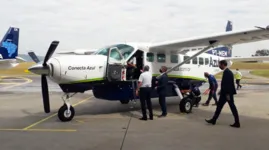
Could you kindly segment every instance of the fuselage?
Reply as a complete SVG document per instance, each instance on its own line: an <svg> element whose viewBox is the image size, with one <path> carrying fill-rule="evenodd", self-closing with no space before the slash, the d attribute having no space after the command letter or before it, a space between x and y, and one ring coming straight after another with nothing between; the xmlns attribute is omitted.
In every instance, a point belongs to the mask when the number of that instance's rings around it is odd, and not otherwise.
<svg viewBox="0 0 269 150"><path fill-rule="evenodd" d="M116 63L122 67L119 72L125 75L121 75L125 77L127 72L126 70L127 64L131 59L135 58L137 67L136 69L138 74L134 79L137 80L139 76L140 72L144 65L148 65L153 76L153 87L156 80L156 76L160 75L159 69L163 66L170 68L175 66L198 52L196 51L189 51L184 54L172 53L168 53L167 51L159 52L152 52L147 49L147 46L131 44L118 44L103 48L90 55L60 55L60 56L51 58L47 63L49 68L44 70L41 63L40 65L35 67L29 68L29 70L37 74L46 74L50 79L58 84L64 92L69 93L84 92L88 90L93 90L95 97L110 100L124 100L133 98L131 80L125 80L117 82L111 82L108 77L108 72L111 74L118 71L113 70L108 71L109 69L108 64L114 64ZM191 81L195 81L198 87L207 80L204 76L204 71L214 75L222 71L218 68L218 61L225 58L213 54L203 53L190 61L168 73L168 76L171 81L175 81L178 86L183 88L185 83ZM118 50L111 50L109 60L107 56L110 48L115 48ZM174 96L173 90L169 95Z"/></svg>
<svg viewBox="0 0 269 150"><path fill-rule="evenodd" d="M107 57L105 53L101 53L97 51L97 53L90 55L64 55L52 58L47 62L50 64L51 70L49 77L55 82L59 84L67 84L88 82L101 81L105 79L106 73L107 61ZM168 74L169 77L174 78L184 78L196 80L205 80L204 72L208 72L214 75L222 71L218 68L218 61L223 59L223 57L205 53L203 53L189 62L178 68L176 68ZM150 71L155 76L159 74L159 70L161 66L166 66L170 68L176 65L197 52L191 51L186 53L185 55L181 54L161 53L163 54L158 53L150 52L146 49L138 48L138 46L133 46L129 45L134 49L127 55L125 55L124 60L124 66L130 57L138 50L143 51L143 65L147 65L150 67ZM115 54L111 59L115 58L114 62L120 61ZM124 55L124 53L121 54Z"/></svg>

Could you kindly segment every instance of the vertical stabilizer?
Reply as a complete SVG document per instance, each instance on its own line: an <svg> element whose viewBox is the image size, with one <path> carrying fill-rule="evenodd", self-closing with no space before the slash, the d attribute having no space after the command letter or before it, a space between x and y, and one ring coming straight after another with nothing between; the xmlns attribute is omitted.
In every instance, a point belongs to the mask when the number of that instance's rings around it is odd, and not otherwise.
<svg viewBox="0 0 269 150"><path fill-rule="evenodd" d="M226 46L221 46L208 51L206 53L219 56L222 57L232 57L232 46L230 45L224 45ZM232 22L228 20L228 21L226 25L226 30L224 31L228 32L233 30L233 26Z"/></svg>
<svg viewBox="0 0 269 150"><path fill-rule="evenodd" d="M5 35L1 41L0 46L0 54L2 55L2 59L15 59L18 55L19 36L19 28L10 27Z"/></svg>

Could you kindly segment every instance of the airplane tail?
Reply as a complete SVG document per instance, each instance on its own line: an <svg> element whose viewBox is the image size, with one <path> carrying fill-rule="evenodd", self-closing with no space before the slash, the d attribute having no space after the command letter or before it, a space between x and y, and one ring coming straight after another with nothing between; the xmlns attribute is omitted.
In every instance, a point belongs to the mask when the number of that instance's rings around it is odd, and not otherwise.
<svg viewBox="0 0 269 150"><path fill-rule="evenodd" d="M224 46L218 47L208 51L207 53L209 54L216 55L222 57L232 57L232 45L228 45ZM232 22L228 20L227 24L226 25L226 32L232 31L233 30L233 26Z"/></svg>
<svg viewBox="0 0 269 150"><path fill-rule="evenodd" d="M7 32L3 38L0 43L0 54L2 58L0 58L1 59L15 59L18 55L19 36L19 29L20 28L10 27Z"/></svg>

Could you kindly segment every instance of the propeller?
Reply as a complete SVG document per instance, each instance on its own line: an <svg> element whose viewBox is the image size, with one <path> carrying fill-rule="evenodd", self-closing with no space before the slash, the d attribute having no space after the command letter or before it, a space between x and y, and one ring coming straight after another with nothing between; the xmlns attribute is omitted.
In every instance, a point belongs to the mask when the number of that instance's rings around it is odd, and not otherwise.
<svg viewBox="0 0 269 150"><path fill-rule="evenodd" d="M48 89L48 85L46 77L46 74L42 74L41 77L42 92L43 100L43 104L45 113L49 113L50 111L49 93ZM48 61L55 51L59 43L59 41L53 41L50 46L44 59L42 66L45 68L47 68L48 64L47 66L47 61Z"/></svg>

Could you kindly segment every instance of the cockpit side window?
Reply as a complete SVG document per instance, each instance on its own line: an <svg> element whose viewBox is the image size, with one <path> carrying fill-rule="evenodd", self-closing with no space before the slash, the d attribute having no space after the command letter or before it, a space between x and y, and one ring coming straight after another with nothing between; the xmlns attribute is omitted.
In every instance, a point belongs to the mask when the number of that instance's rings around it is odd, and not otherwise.
<svg viewBox="0 0 269 150"><path fill-rule="evenodd" d="M112 49L111 52L110 57L111 57L117 60L121 60L121 58L120 54L116 49Z"/></svg>
<svg viewBox="0 0 269 150"><path fill-rule="evenodd" d="M117 47L121 54L124 58L125 60L128 59L134 50L135 49L131 46L124 44L118 44L116 45L112 45L105 48L103 48L99 50L98 50L93 54L98 55L103 55L107 56L108 55L108 51L110 48ZM113 59L119 60L121 59L120 55L116 50L112 50L111 53L110 57L115 58Z"/></svg>

